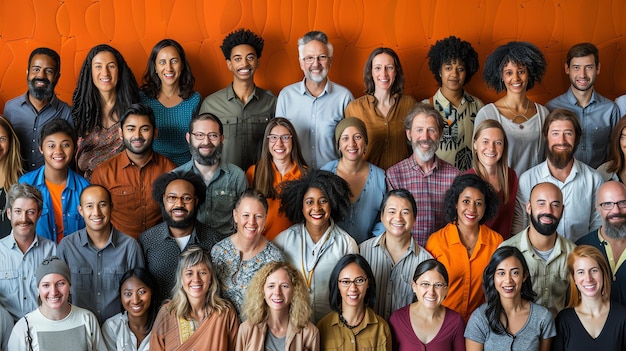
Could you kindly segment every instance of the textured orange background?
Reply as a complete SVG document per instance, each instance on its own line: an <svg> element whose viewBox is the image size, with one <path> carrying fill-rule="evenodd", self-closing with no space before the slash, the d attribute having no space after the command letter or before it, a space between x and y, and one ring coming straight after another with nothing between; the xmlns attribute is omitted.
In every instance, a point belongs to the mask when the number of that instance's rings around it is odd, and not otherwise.
<svg viewBox="0 0 626 351"><path fill-rule="evenodd" d="M437 87L424 59L428 48L438 39L451 35L470 41L479 53L481 64L495 47L512 40L522 40L534 42L545 54L549 64L543 84L536 86L528 95L542 103L566 90L569 83L563 71L565 55L569 46L582 41L591 41L599 47L602 69L596 85L598 92L612 99L626 92L626 57L623 49L626 45L626 0L527 0L378 0L130 0L0 0L0 109L8 99L23 93L26 89L25 72L30 51L39 46L48 46L58 51L62 58L62 76L56 91L62 100L70 102L82 61L90 48L99 43L108 43L122 52L138 79L142 76L151 47L163 37L173 38L183 45L189 57L196 80L196 89L203 97L229 84L231 79L219 47L224 36L235 28L247 27L263 36L266 43L257 77L257 84L278 93L282 87L302 78L297 59L296 41L304 32L314 29L325 31L336 49L330 78L348 87L356 97L363 94L362 67L371 49L382 45L393 48L399 53L406 75L406 93L421 99L431 95ZM485 87L479 72L467 88L487 102L493 101L497 95Z"/></svg>

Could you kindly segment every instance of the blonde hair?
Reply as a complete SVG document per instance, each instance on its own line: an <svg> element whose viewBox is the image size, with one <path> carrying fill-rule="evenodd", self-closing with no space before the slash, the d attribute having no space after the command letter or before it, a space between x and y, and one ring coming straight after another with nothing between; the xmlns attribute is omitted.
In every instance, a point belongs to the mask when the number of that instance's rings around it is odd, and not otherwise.
<svg viewBox="0 0 626 351"><path fill-rule="evenodd" d="M501 124L497 120L487 119L475 127L473 138L473 142L477 142L479 136L484 130L492 128L499 129L503 136L503 152L501 157L497 164L497 170L498 180L501 185L501 187L504 197L504 203L508 202L510 196L514 196L517 194L509 194L508 173L509 166L508 165L508 140L505 132ZM479 161L477 149L472 144L472 160L475 173L483 180L488 181L489 178L485 168Z"/></svg>
<svg viewBox="0 0 626 351"><path fill-rule="evenodd" d="M567 267L570 278L570 297L568 307L577 307L581 302L581 298L580 293L575 283L574 276L575 272L573 266L576 261L580 258L588 258L596 261L602 272L603 279L602 290L602 300L607 302L610 298L612 278L609 266L603 254L595 247L588 245L579 245L569 255L567 261Z"/></svg>
<svg viewBox="0 0 626 351"><path fill-rule="evenodd" d="M246 292L246 297L242 309L249 322L254 325L258 324L266 320L269 316L268 306L265 301L264 287L268 276L281 269L285 270L290 278L293 290L293 294L289 310L289 322L295 329L298 332L307 325L312 314L312 309L310 304L310 300L306 284L301 274L291 264L286 262L275 261L266 264L255 274L250 283Z"/></svg>
<svg viewBox="0 0 626 351"><path fill-rule="evenodd" d="M18 182L19 177L24 173L23 168L22 160L20 152L20 143L12 125L4 116L0 115L0 127L4 128L8 135L8 153L0 162L0 168L5 172L5 179L4 184L0 184L6 191L14 184Z"/></svg>

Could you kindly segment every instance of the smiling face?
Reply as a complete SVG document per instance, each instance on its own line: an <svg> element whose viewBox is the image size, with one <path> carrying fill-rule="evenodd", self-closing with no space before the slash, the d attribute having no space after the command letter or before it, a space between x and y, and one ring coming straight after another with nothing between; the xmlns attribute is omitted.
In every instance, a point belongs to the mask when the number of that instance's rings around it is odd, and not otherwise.
<svg viewBox="0 0 626 351"><path fill-rule="evenodd" d="M152 125L148 116L142 115L131 114L124 120L124 125L120 127L120 136L122 139L127 151L136 155L144 155L149 154L152 150L152 144L157 135L157 132Z"/></svg>
<svg viewBox="0 0 626 351"><path fill-rule="evenodd" d="M10 136L7 130L1 125L0 126L0 161L5 158L9 151L10 145Z"/></svg>
<svg viewBox="0 0 626 351"><path fill-rule="evenodd" d="M148 286L135 276L132 276L124 282L120 288L121 294L121 302L123 307L128 313L128 314L138 318L149 312L149 308L151 304L152 291Z"/></svg>
<svg viewBox="0 0 626 351"><path fill-rule="evenodd" d="M354 307L363 306L366 294L369 284L366 273L356 262L352 262L341 270L338 276L339 281L353 281L347 287L338 282L340 294L342 299L342 309L348 306ZM366 280L364 284L360 286L353 282L359 279L364 279Z"/></svg>
<svg viewBox="0 0 626 351"><path fill-rule="evenodd" d="M527 275L524 274L521 262L515 256L509 256L497 265L494 276L494 285L501 298L499 299L512 299L521 297L522 283L527 279Z"/></svg>
<svg viewBox="0 0 626 351"><path fill-rule="evenodd" d="M331 206L328 197L323 193L321 189L315 188L309 188L304 196L303 203L303 209L302 209L307 228L319 228L324 231L330 224Z"/></svg>
<svg viewBox="0 0 626 351"><path fill-rule="evenodd" d="M411 230L415 221L415 217L413 214L412 206L409 200L401 197L393 195L389 197L381 214L381 220L386 230L387 235L390 235L396 237L411 236Z"/></svg>
<svg viewBox="0 0 626 351"><path fill-rule="evenodd" d="M160 50L157 54L154 62L156 73L163 86L177 87L182 70L182 63L179 52L172 46L167 46Z"/></svg>
<svg viewBox="0 0 626 351"><path fill-rule="evenodd" d="M264 295L265 301L269 309L276 312L284 311L288 312L293 296L293 285L287 271L281 268L269 275L266 279L264 287Z"/></svg>
<svg viewBox="0 0 626 351"><path fill-rule="evenodd" d="M582 57L575 57L570 60L570 63L565 65L565 73L568 74L572 88L579 91L586 91L593 88L597 76L600 72L600 63L596 67L594 55L589 55Z"/></svg>
<svg viewBox="0 0 626 351"><path fill-rule="evenodd" d="M182 281L183 289L189 299L204 299L207 295L209 291L211 282L211 273L205 263L201 263L184 269L182 275Z"/></svg>
<svg viewBox="0 0 626 351"><path fill-rule="evenodd" d="M434 269L432 269L422 274L417 280L412 283L412 289L421 305L428 308L438 308L441 304L447 295L448 287L443 276Z"/></svg>
<svg viewBox="0 0 626 351"><path fill-rule="evenodd" d="M504 150L504 136L501 130L497 128L488 128L481 131L472 145L476 151L479 161L484 167L488 168L496 166L502 157Z"/></svg>
<svg viewBox="0 0 626 351"><path fill-rule="evenodd" d="M94 86L102 93L115 91L118 80L118 76L119 74L117 61L113 53L106 51L102 51L95 55L92 61L92 78Z"/></svg>
<svg viewBox="0 0 626 351"><path fill-rule="evenodd" d="M468 228L476 228L484 215L486 207L484 194L478 189L470 187L466 187L459 196L457 204L457 221L458 225L462 225Z"/></svg>
<svg viewBox="0 0 626 351"><path fill-rule="evenodd" d="M555 167L561 169L566 167L573 161L574 147L576 140L576 134L573 123L568 120L555 120L550 124L547 135L547 157L550 163Z"/></svg>
<svg viewBox="0 0 626 351"><path fill-rule="evenodd" d="M372 61L372 76L376 90L383 91L389 91L392 87L396 77L397 72L396 71L394 59L390 54L382 53L375 56Z"/></svg>
<svg viewBox="0 0 626 351"><path fill-rule="evenodd" d="M289 138L288 141L284 141L279 137L276 142L273 143L269 138L266 142L268 142L268 148L274 162L279 161L291 160L291 155L293 143L293 138ZM274 135L278 136L287 135L291 135L289 129L281 125L277 125L271 129L269 135Z"/></svg>
<svg viewBox="0 0 626 351"><path fill-rule="evenodd" d="M578 290L579 290L581 295L588 297L594 297L601 296L603 288L603 276L602 271L598 263L593 259L586 257L580 257L574 262L573 267L574 281Z"/></svg>
<svg viewBox="0 0 626 351"><path fill-rule="evenodd" d="M503 68L502 77L507 92L519 93L527 91L528 77L529 77L528 72L525 66L520 66L512 62L508 62Z"/></svg>
<svg viewBox="0 0 626 351"><path fill-rule="evenodd" d="M188 181L181 179L176 179L168 184L165 191L163 200L164 208L163 216L168 225L169 226L177 228L188 228L194 225L196 214L196 208L198 200L195 194L194 186ZM185 199L191 200L187 203L185 203Z"/></svg>
<svg viewBox="0 0 626 351"><path fill-rule="evenodd" d="M267 211L261 202L257 199L249 197L241 199L238 205L233 211L233 217L237 230L237 234L248 240L254 240L261 236L264 230L267 217Z"/></svg>
<svg viewBox="0 0 626 351"><path fill-rule="evenodd" d="M29 93L30 96L38 100L46 100L51 98L54 94L54 87L56 86L59 76L58 68L54 59L47 55L43 54L37 54L32 57L27 74L27 78Z"/></svg>
<svg viewBox="0 0 626 351"><path fill-rule="evenodd" d="M463 62L458 60L454 60L449 63L443 63L440 72L442 84L442 89L454 92L462 91L465 83L466 75L466 71Z"/></svg>
<svg viewBox="0 0 626 351"><path fill-rule="evenodd" d="M16 239L25 240L32 240L35 236L36 228L36 224L41 214L41 211L38 207L37 201L33 199L20 197L20 198L15 199L11 207L7 209L7 217L11 220L12 232Z"/></svg>
<svg viewBox="0 0 626 351"><path fill-rule="evenodd" d="M416 157L423 162L427 162L433 158L438 148L438 144L441 135L435 118L422 113L418 113L414 118L410 130L406 130L407 139L410 141Z"/></svg>
<svg viewBox="0 0 626 351"><path fill-rule="evenodd" d="M255 50L251 45L245 44L241 44L232 48L230 59L226 60L228 69L232 72L235 79L242 81L252 81L257 68L260 63Z"/></svg>
<svg viewBox="0 0 626 351"><path fill-rule="evenodd" d="M69 304L68 301L70 293L70 284L62 274L52 273L44 276L41 280L38 286L38 291L42 304L41 306L42 312L69 308Z"/></svg>
<svg viewBox="0 0 626 351"><path fill-rule="evenodd" d="M78 208L79 212L84 219L88 232L105 232L110 231L110 218L112 209L110 199L105 189L99 186L95 186L84 189L80 198L80 204Z"/></svg>
<svg viewBox="0 0 626 351"><path fill-rule="evenodd" d="M326 79L331 65L332 59L329 55L329 51L327 45L317 40L313 40L303 46L302 57L300 57L300 66L304 74L306 79L316 83L324 82ZM309 57L313 58L313 63L306 63L304 59ZM327 58L319 60L320 56Z"/></svg>
<svg viewBox="0 0 626 351"><path fill-rule="evenodd" d="M344 129L341 135L339 141L339 149L341 153L341 157L351 161L355 161L362 158L365 154L366 148L365 138L359 129L353 126L349 126Z"/></svg>
<svg viewBox="0 0 626 351"><path fill-rule="evenodd" d="M200 133L204 135L204 139L198 140L195 135L188 133L186 135L187 141L189 145L190 152L194 160L202 165L215 165L221 158L221 152L223 145L224 135L220 134L219 124L212 120L206 119L208 120L198 120L193 123L192 128L192 133ZM216 136L215 140L210 140L210 135Z"/></svg>
<svg viewBox="0 0 626 351"><path fill-rule="evenodd" d="M531 220L531 226L533 230L545 236L556 235L556 228L557 228L563 213L563 203L562 194L558 187L551 183L543 183L535 186L532 191L529 202L526 205L526 210Z"/></svg>
<svg viewBox="0 0 626 351"><path fill-rule="evenodd" d="M63 132L58 132L49 135L44 138L41 144L40 151L44 155L45 166L58 171L66 169L72 160L74 152L74 142L70 136Z"/></svg>

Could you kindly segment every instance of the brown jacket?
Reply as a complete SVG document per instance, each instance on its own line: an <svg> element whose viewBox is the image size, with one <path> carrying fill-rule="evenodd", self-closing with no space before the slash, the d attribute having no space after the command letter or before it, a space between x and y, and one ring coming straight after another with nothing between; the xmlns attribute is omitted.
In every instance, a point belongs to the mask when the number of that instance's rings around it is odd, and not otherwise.
<svg viewBox="0 0 626 351"><path fill-rule="evenodd" d="M320 351L320 336L317 327L310 322L299 332L295 331L291 323L288 326L285 343L286 346L285 351ZM251 325L248 320L241 324L237 337L236 351L261 350L265 349L264 344L267 328L267 322L262 322L255 325Z"/></svg>

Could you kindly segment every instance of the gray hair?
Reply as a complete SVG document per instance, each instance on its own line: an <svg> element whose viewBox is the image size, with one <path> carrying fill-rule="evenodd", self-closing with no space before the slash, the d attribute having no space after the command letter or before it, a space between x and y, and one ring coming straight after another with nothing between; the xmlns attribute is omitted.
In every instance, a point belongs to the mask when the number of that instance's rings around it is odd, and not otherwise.
<svg viewBox="0 0 626 351"><path fill-rule="evenodd" d="M445 123L439 112L435 108L428 104L419 102L414 105L414 106L407 114L404 121L404 126L405 130L409 130L412 128L412 124L415 117L416 116L421 113L427 115L425 116L434 118L437 124L439 133L442 134L445 127Z"/></svg>
<svg viewBox="0 0 626 351"><path fill-rule="evenodd" d="M298 46L299 58L302 59L304 58L303 51L305 45L314 40L320 41L327 46L328 50L328 56L331 57L333 56L333 46L328 41L328 37L324 32L318 31L311 31L306 33L303 37L299 38L297 42Z"/></svg>
<svg viewBox="0 0 626 351"><path fill-rule="evenodd" d="M38 208L40 212L43 207L43 200L42 195L39 189L32 185L25 183L17 183L12 185L7 193L6 208L12 208L13 205L16 199L21 198L31 199L37 202Z"/></svg>

